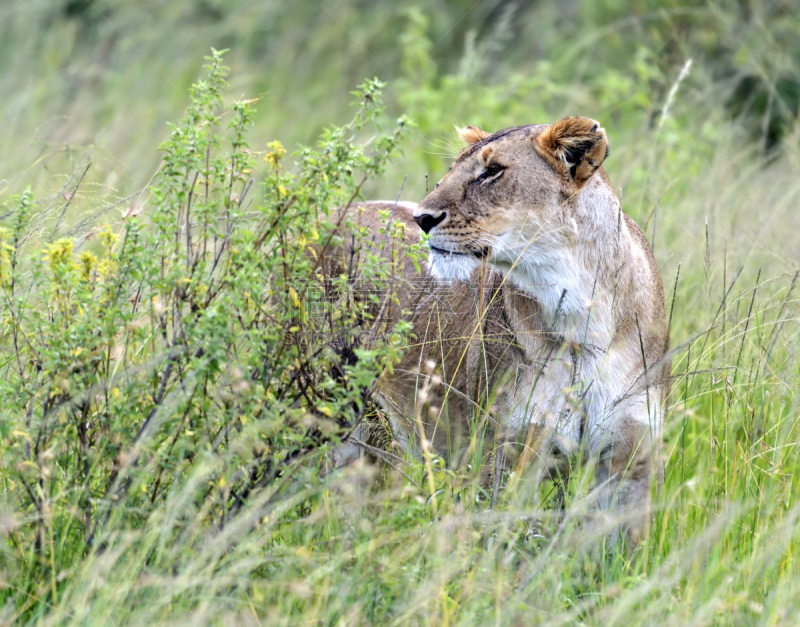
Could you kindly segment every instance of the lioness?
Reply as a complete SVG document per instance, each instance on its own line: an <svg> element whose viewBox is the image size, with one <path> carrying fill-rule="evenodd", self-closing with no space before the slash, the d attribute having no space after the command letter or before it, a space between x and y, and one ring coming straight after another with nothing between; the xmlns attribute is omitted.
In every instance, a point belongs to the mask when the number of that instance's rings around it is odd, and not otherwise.
<svg viewBox="0 0 800 627"><path fill-rule="evenodd" d="M598 504L620 514L630 542L636 543L646 525L651 469L656 467L660 486L660 438L670 365L664 357L669 344L661 278L648 243L634 221L624 213L601 164L609 153L606 133L596 121L585 117L567 117L553 124L514 127L491 134L471 126L458 130L466 145L450 170L419 205L398 203L392 216L407 223L408 242L419 239L415 224L429 236L427 272L436 279L433 289L401 291L400 306L412 312L415 335L399 366L380 383L379 399L398 433L410 438L424 423L425 436L436 453L450 459L463 455L475 430L485 424L503 446L508 461L520 463L546 448L561 459L579 450L598 461ZM366 203L363 216L378 232L378 208L393 208L393 203ZM408 263L404 272L412 284L417 271Z"/></svg>

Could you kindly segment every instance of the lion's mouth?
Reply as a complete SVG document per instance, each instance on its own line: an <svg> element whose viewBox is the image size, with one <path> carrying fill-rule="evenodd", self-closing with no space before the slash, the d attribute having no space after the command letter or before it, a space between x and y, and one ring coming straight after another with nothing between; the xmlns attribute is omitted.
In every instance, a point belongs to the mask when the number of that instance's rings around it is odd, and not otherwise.
<svg viewBox="0 0 800 627"><path fill-rule="evenodd" d="M468 256L475 257L479 259L485 259L489 253L489 247L481 247L473 251L465 252L459 252L440 248L429 243L430 250L444 256Z"/></svg>
<svg viewBox="0 0 800 627"><path fill-rule="evenodd" d="M467 253L453 251L440 248L433 245L429 244L429 248L433 251L439 254L449 256L449 255L456 256L465 256Z"/></svg>

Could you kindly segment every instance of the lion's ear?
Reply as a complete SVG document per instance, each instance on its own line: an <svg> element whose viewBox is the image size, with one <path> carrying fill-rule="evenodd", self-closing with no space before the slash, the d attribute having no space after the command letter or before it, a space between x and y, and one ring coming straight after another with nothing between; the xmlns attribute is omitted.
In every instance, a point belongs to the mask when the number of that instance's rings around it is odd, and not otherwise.
<svg viewBox="0 0 800 627"><path fill-rule="evenodd" d="M608 156L608 143L605 131L596 121L586 117L573 116L562 119L549 127L533 140L538 153L558 171L572 179L581 188Z"/></svg>
<svg viewBox="0 0 800 627"><path fill-rule="evenodd" d="M467 125L466 127L460 128L456 126L456 130L460 137L467 145L471 145L489 137L491 134L471 125Z"/></svg>

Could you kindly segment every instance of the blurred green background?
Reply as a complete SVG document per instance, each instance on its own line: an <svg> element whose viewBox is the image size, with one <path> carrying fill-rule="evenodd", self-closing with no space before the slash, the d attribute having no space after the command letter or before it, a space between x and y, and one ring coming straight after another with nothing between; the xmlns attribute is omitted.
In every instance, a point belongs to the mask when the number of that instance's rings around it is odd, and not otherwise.
<svg viewBox="0 0 800 627"><path fill-rule="evenodd" d="M167 136L166 121L178 119L187 104L187 87L197 78L209 47L232 49L225 59L232 68L230 97L260 97L253 147L278 137L288 147L311 142L323 126L345 120L351 113L349 91L365 77L375 76L386 82L389 112L407 112L420 124L406 151L409 156L375 193L394 196L405 173L409 175L405 196L418 200L424 192L424 172L440 176L455 145L452 124L471 123L492 130L510 125L552 121L565 113L595 116L608 129L615 156L639 136L656 136L671 88L689 58L693 66L672 102L673 117L692 116L691 150L711 153L720 135L741 129L765 151L797 140L796 124L800 94L800 3L794 0L772 2L648 0L622 1L510 2L503 0L431 0L419 5L381 1L330 0L258 1L189 0L182 2L99 0L5 0L0 11L0 201L31 183L38 194L59 189L52 177L64 174L90 151L95 162L90 179L124 195L146 184L160 160L155 146ZM615 158L607 163L615 185L628 187L636 172L614 172L624 161ZM675 149L667 128L659 139L666 151Z"/></svg>

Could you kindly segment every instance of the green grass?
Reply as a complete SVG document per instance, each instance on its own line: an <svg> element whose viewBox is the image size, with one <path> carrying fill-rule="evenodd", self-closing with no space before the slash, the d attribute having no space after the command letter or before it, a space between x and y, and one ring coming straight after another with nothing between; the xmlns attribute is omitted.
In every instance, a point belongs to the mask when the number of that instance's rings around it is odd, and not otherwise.
<svg viewBox="0 0 800 627"><path fill-rule="evenodd" d="M348 3L326 4L336 21L309 2L293 13L279 6L228 8L159 9L165 35L135 10L110 2L99 6L121 33L97 84L86 76L115 30L100 18L46 20L39 3L0 24L2 57L13 61L4 77L0 163L3 300L0 363L0 621L39 624L610 624L789 625L800 610L800 450L800 380L798 307L800 152L791 80L798 81L796 3L748 9L723 3L578 4L569 15L541 5L504 22L502 7L432 4L403 18L383 5L360 12ZM577 466L569 481L564 514L553 507L553 485L536 483L536 466L505 478L496 495L479 480L481 468L448 468L411 459L393 462L399 471L359 464L336 473L322 472L324 442L308 424L325 430L326 412L349 423L370 410L358 400L392 351L373 346L346 390L336 380L310 403L282 404L267 394L292 379L292 353L268 385L253 377L299 319L287 289L314 274L297 254L296 237L325 237L325 210L353 196L395 198L407 173L403 198L417 201L445 170L456 142L452 124L473 123L490 131L515 124L553 120L566 112L596 117L608 131L612 153L605 167L626 211L643 227L662 269L673 344L673 380L664 435L666 473L648 537L634 554L609 550L585 501L593 471ZM231 84L197 105L216 117L222 100L233 105L216 124L188 123L202 143L218 137L212 174L164 124L189 106L188 87L201 73L197 48L221 30L230 45ZM215 182L210 196L196 198L194 244L225 239L223 213L234 211L233 247L214 268L212 255L185 275L186 172L200 170ZM372 73L386 80L387 111L356 126L332 127L351 118L349 87ZM390 138L401 111L418 124L401 142L403 156L379 137ZM282 297L291 315L273 320L254 305ZM311 152L292 154L299 142L311 144L324 126L332 129ZM325 354L315 363L320 373L335 370L338 357ZM299 55L298 69L287 71L282 55ZM274 220L293 235L285 242L270 227ZM90 424L94 440L81 444L81 424ZM169 355L177 344L208 351ZM277 148L276 137L291 151L276 163ZM181 245L160 258L176 231ZM156 427L137 435L152 410ZM468 28L476 29L475 45L463 45ZM180 69L174 87L156 91ZM139 248L122 246L135 231ZM175 171L158 167L171 154ZM332 180L343 163L349 176ZM50 117L67 113L70 126ZM249 106L241 95L262 97Z"/></svg>

